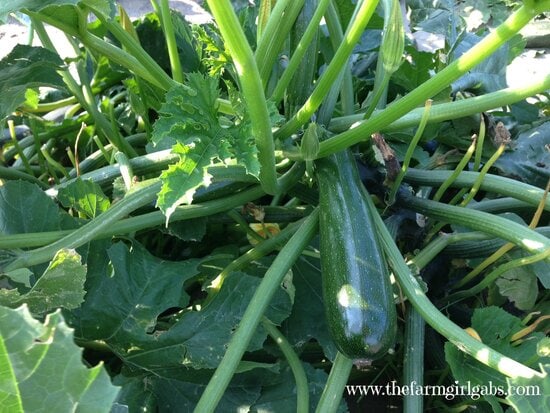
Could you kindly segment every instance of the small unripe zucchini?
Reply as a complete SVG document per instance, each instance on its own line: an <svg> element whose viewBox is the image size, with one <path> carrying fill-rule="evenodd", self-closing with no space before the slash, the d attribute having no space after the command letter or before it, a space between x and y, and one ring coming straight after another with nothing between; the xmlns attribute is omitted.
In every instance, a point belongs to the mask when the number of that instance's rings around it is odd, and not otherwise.
<svg viewBox="0 0 550 413"><path fill-rule="evenodd" d="M329 329L339 351L350 359L375 359L383 356L394 343L396 327L396 314L388 269L366 200L369 195L360 180L355 162L350 152L346 150L316 161L316 172L319 189L320 225L320 252L324 303Z"/></svg>

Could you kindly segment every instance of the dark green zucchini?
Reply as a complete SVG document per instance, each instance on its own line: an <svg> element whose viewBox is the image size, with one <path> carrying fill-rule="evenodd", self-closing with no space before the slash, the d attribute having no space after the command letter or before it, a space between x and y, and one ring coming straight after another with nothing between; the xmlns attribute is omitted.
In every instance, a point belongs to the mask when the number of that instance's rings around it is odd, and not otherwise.
<svg viewBox="0 0 550 413"><path fill-rule="evenodd" d="M368 194L361 182L354 159L349 151L344 151L316 161L316 171L319 190L320 222L320 250L324 304L329 328L338 350L349 358L356 359L375 359L383 356L394 343L396 327L396 314L388 269L366 201Z"/></svg>

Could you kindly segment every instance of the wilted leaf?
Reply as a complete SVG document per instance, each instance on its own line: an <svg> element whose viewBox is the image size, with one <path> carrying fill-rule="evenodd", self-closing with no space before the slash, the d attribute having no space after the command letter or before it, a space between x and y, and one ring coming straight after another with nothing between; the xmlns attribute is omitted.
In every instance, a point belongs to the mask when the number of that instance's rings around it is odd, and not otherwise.
<svg viewBox="0 0 550 413"><path fill-rule="evenodd" d="M9 413L38 412L109 412L112 404L118 392L118 388L112 385L102 364L90 369L86 368L81 361L81 350L73 342L73 331L67 327L59 311L48 316L44 325L32 318L26 306L14 310L0 307L0 375L2 382L0 389L1 410Z"/></svg>
<svg viewBox="0 0 550 413"><path fill-rule="evenodd" d="M23 303L27 304L33 314L43 314L60 307L68 309L73 309L79 307L85 297L84 284L86 276L86 266L81 264L81 257L73 250L67 250L65 249L58 252L53 259L44 273L26 294L21 294L15 289L10 290L0 289L0 305L11 307L17 307Z"/></svg>

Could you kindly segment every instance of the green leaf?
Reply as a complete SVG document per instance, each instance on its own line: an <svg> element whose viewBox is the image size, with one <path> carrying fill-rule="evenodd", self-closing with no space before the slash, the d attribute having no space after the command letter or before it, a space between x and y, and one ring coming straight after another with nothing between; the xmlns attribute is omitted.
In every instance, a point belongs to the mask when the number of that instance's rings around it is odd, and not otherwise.
<svg viewBox="0 0 550 413"><path fill-rule="evenodd" d="M195 369L216 368L225 353L227 345L261 279L239 272L230 275L224 282L221 289L210 303L199 311L188 311L183 313L175 324L167 332L160 332L139 343L139 348L129 349L128 353L123 357L126 361L151 371L160 368L171 368L191 367ZM271 301L265 316L278 325L289 315L291 305L290 298L284 289L280 288ZM249 345L248 351L260 349L268 334L260 327Z"/></svg>
<svg viewBox="0 0 550 413"><path fill-rule="evenodd" d="M109 412L112 404L118 392L118 388L112 385L104 367L100 364L90 369L86 368L81 362L81 351L73 342L73 331L67 327L59 311L49 315L44 324L33 319L25 305L15 310L0 307L0 374L2 378L0 389L1 410L9 413L28 412L87 412L94 413Z"/></svg>
<svg viewBox="0 0 550 413"><path fill-rule="evenodd" d="M0 19L4 15L25 9L36 12L40 12L51 6L58 6L75 5L80 4L92 7L107 16L112 16L114 12L115 8L113 0L5 0L0 6Z"/></svg>
<svg viewBox="0 0 550 413"><path fill-rule="evenodd" d="M506 69L508 62L508 44L506 43L496 51L488 58L477 65L466 74L453 83L452 87L453 91L475 90L478 94L493 92L506 88ZM458 58L482 40L482 38L472 33L466 33L456 47L454 53L454 59Z"/></svg>
<svg viewBox="0 0 550 413"><path fill-rule="evenodd" d="M166 72L170 73L171 67L168 54L168 50L166 46L166 40L161 25L160 21L156 13L147 13L136 26L136 30L141 44L144 49ZM191 29L181 14L171 10L171 16L176 38L176 42L179 56L183 71L187 73L199 70L200 62L197 52L197 48L191 36Z"/></svg>
<svg viewBox="0 0 550 413"><path fill-rule="evenodd" d="M295 287L295 296L294 305L292 313L282 325L281 330L291 344L299 349L303 348L309 341L313 339L317 340L322 347L327 358L333 360L337 351L333 341L328 330L325 314L321 286L321 276L319 259L302 256L298 259L293 267L293 283Z"/></svg>
<svg viewBox="0 0 550 413"><path fill-rule="evenodd" d="M201 241L206 233L206 225L208 220L205 218L198 218L190 220L173 222L168 225L167 230L168 233L184 241L192 241L197 242Z"/></svg>
<svg viewBox="0 0 550 413"><path fill-rule="evenodd" d="M510 270L500 276L496 281L499 291L501 295L508 298L518 309L527 311L532 309L535 304L539 292L536 274L531 270L531 266L522 266Z"/></svg>
<svg viewBox="0 0 550 413"><path fill-rule="evenodd" d="M215 161L231 164L236 162L244 165L249 173L256 176L259 174L259 165L256 155L257 151L249 129L249 123L246 118L238 119L235 124L227 127L221 126L217 112L219 92L217 79L195 73L187 75L187 89L178 84L168 92L166 100L161 109L161 115L155 124L152 139L155 145L173 145L173 152L179 155L180 161L166 170L161 175L163 186L159 194L158 205L168 219L178 205L191 203L196 189L201 186L208 186L211 178L206 169Z"/></svg>
<svg viewBox="0 0 550 413"><path fill-rule="evenodd" d="M83 301L85 293L84 288L84 284L86 276L86 266L82 265L80 256L73 250L68 250L64 249L59 251L55 256L44 273L26 294L21 294L15 289L10 290L0 289L0 305L11 307L16 307L23 303L28 304L30 311L34 314L44 314L60 307L71 309L78 308Z"/></svg>
<svg viewBox="0 0 550 413"><path fill-rule="evenodd" d="M212 374L210 370L188 370L180 368L172 369L172 373L167 377L148 374L142 374L135 377L127 377L120 375L115 378L115 382L123 386L115 405L130 412L141 411L145 408L150 408L146 411L173 412L190 412L194 409ZM215 411L220 413L231 412L248 412L250 407L259 397L262 383L276 375L261 368L235 375L223 395Z"/></svg>
<svg viewBox="0 0 550 413"><path fill-rule="evenodd" d="M296 406L296 389L294 376L289 366L285 363L281 369L281 373L273 379L266 383L262 390L261 395L250 410L251 413L270 412L281 412L293 410L290 407ZM302 363L308 380L309 392L309 402L310 406L317 406L321 395L327 380L328 376L323 370L315 369L308 363ZM342 400L338 408L337 412L347 412L344 400Z"/></svg>
<svg viewBox="0 0 550 413"><path fill-rule="evenodd" d="M133 242L131 249L120 241L107 250L108 260L103 251L92 251L88 259L89 275L86 287L88 292L82 308L79 324L79 333L87 339L103 339L115 348L124 348L132 345L132 340L147 339L146 333L154 328L158 316L167 309L187 305L188 297L182 288L185 281L198 273L197 268L198 262L194 260L179 262L167 262L152 256L138 242Z"/></svg>
<svg viewBox="0 0 550 413"><path fill-rule="evenodd" d="M539 332L531 333L520 345L512 344L510 340L513 335L525 327L518 318L497 307L485 307L487 308L476 309L472 318L471 326L479 335L483 343L506 356L529 366L535 366L540 362L548 361L548 358L537 356L537 343L545 338L544 334ZM506 378L498 372L484 365L461 351L454 345L448 342L445 345L445 357L456 380L464 384L469 382L471 386L477 385L486 387L489 383L507 390ZM494 398L488 397L487 401L494 402ZM504 396L503 391L495 396Z"/></svg>
<svg viewBox="0 0 550 413"><path fill-rule="evenodd" d="M0 187L0 234L12 234L27 233L60 230L60 218L59 209L55 202L44 193L37 185L24 181L9 181Z"/></svg>
<svg viewBox="0 0 550 413"><path fill-rule="evenodd" d="M546 122L541 125L519 134L515 140L515 144L511 151L506 152L495 162L495 166L503 173L508 176L536 186L544 188L550 176L550 152L542 149L550 146L550 122ZM545 284L546 288L550 288L550 284Z"/></svg>
<svg viewBox="0 0 550 413"><path fill-rule="evenodd" d="M508 385L515 390L508 395L507 399L516 410L517 412L526 413L536 413L548 411L550 404L550 382L549 378L550 368L550 364L546 364L542 366L542 375L533 377L529 379L520 377L512 378L507 379Z"/></svg>
<svg viewBox="0 0 550 413"><path fill-rule="evenodd" d="M19 106L26 101L27 96L26 91L31 88L37 88L40 86L49 86L55 88L64 88L64 84L61 77L56 71L62 69L63 62L57 54L41 47L34 47L23 45L16 45L9 55L0 61L0 101L0 122L8 116Z"/></svg>
<svg viewBox="0 0 550 413"><path fill-rule="evenodd" d="M72 208L89 218L94 218L109 208L110 204L109 198L104 193L99 185L90 180L83 180L77 177L77 179L59 191L57 198L62 205L66 208Z"/></svg>

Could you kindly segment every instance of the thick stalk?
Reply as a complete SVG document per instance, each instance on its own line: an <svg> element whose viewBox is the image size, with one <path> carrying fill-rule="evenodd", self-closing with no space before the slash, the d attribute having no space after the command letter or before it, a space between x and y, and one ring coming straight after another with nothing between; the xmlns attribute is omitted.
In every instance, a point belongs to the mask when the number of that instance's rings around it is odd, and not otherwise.
<svg viewBox="0 0 550 413"><path fill-rule="evenodd" d="M32 250L21 252L16 259L5 268L5 271L11 271L17 269L39 264L51 260L60 249L69 248L76 248L92 240L123 217L135 210L154 201L161 186L161 182L157 180L147 186L125 196L122 200L115 204L109 209L88 223L61 239L49 245Z"/></svg>
<svg viewBox="0 0 550 413"><path fill-rule="evenodd" d="M159 0L160 11L162 23L162 27L164 31L171 67L172 74L172 78L179 83L183 83L184 79L176 41L176 38L172 21L168 0Z"/></svg>
<svg viewBox="0 0 550 413"><path fill-rule="evenodd" d="M421 287L402 257L401 253L396 245L372 202L367 198L382 243L390 264L403 291L413 306L428 324L460 349L482 363L509 377L517 377L532 378L541 375L538 372L512 359L505 356L479 341L475 339L441 313L432 303L424 293Z"/></svg>
<svg viewBox="0 0 550 413"><path fill-rule="evenodd" d="M417 312L413 306L408 306L405 325L405 351L403 365L403 385L424 386L424 351L425 323L421 314ZM414 393L403 396L403 409L404 413L423 413L423 395Z"/></svg>
<svg viewBox="0 0 550 413"><path fill-rule="evenodd" d="M278 54L282 47L299 13L303 6L305 0L278 0L275 4L263 33L259 41L255 55L255 61L258 67L259 76L262 81L263 85L267 84Z"/></svg>
<svg viewBox="0 0 550 413"><path fill-rule="evenodd" d="M542 235L529 228L507 219L487 213L466 208L459 207L419 198L411 195L404 195L399 201L403 206L414 211L435 219L487 233L504 239L532 253L543 252L550 247L550 240Z"/></svg>
<svg viewBox="0 0 550 413"><path fill-rule="evenodd" d="M271 321L264 317L262 320L262 325L271 337L274 340L285 357L294 375L296 383L296 394L297 400L296 413L309 413L309 397L308 380L301 361L288 341L284 336Z"/></svg>
<svg viewBox="0 0 550 413"><path fill-rule="evenodd" d="M260 181L263 188L268 194L275 194L277 190L273 137L271 129L271 123L261 80L252 51L243 32L237 17L229 0L209 0L208 3L218 25L225 42L231 54L236 71L239 78L241 89L252 125L252 133L255 137L258 153L258 158L261 166Z"/></svg>
<svg viewBox="0 0 550 413"><path fill-rule="evenodd" d="M302 125L308 121L321 104L324 98L330 90L332 85L336 80L343 68L347 66L348 59L354 47L364 30L376 8L379 0L365 0L358 4L359 9L357 15L346 32L344 39L324 73L320 78L316 87L310 97L292 118L275 133L276 139L283 139L289 136L298 130Z"/></svg>
<svg viewBox="0 0 550 413"><path fill-rule="evenodd" d="M537 207L544 195L544 190L534 186L504 177L490 174L486 174L480 185L480 190L511 197ZM453 173L453 171L432 171L410 168L405 176L404 181L410 184L425 186L437 186L443 184ZM476 182L480 175L479 172L462 171L449 186L459 188L469 188ZM545 210L550 212L550 200L546 199Z"/></svg>
<svg viewBox="0 0 550 413"><path fill-rule="evenodd" d="M431 109L428 124L441 122L460 118L488 111L488 110L509 105L550 89L550 76L545 76L537 79L521 87L513 87L507 88L480 96L455 101L446 103L434 104ZM418 125L423 112L423 108L417 108L412 110L402 117L385 126L381 127L380 131L385 132L391 132L406 129ZM368 121L363 120L363 114L357 114L332 119L329 128L332 132L342 132L353 126L354 128L361 125L366 125ZM383 111L375 111L374 116L378 116Z"/></svg>
<svg viewBox="0 0 550 413"><path fill-rule="evenodd" d="M229 343L227 351L203 393L194 411L202 413L213 412L226 389L237 367L253 336L270 301L286 274L303 250L309 243L317 231L318 217L318 210L315 210L306 220L279 253L268 270L254 294L238 326Z"/></svg>
<svg viewBox="0 0 550 413"><path fill-rule="evenodd" d="M533 8L523 5L504 22L472 48L436 75L397 101L391 104L384 110L375 114L362 125L342 133L321 143L319 157L323 157L336 152L357 143L370 137L372 133L382 130L386 127L441 91L469 70L493 53L527 24L536 14ZM285 125L281 134L285 138L294 129Z"/></svg>
<svg viewBox="0 0 550 413"><path fill-rule="evenodd" d="M259 198L265 194L259 185L230 196L198 204L194 204L177 207L171 218L171 222L180 221L203 217L211 216L235 208ZM100 239L139 231L155 227L165 223L166 218L160 210L123 219L107 227L100 231L95 235L94 239ZM75 232L77 230L63 230L38 233L15 234L3 236L0 240L0 249L10 249L41 246L53 243Z"/></svg>
<svg viewBox="0 0 550 413"><path fill-rule="evenodd" d="M307 51L319 28L319 23L325 11L331 0L320 0L316 10L296 48L293 52L289 62L277 84L270 98L275 102L279 102L284 97L284 92L287 88L293 76L300 65L302 59Z"/></svg>
<svg viewBox="0 0 550 413"><path fill-rule="evenodd" d="M319 402L315 411L317 413L332 413L337 412L350 373L353 366L353 361L339 352L336 355L334 362Z"/></svg>

